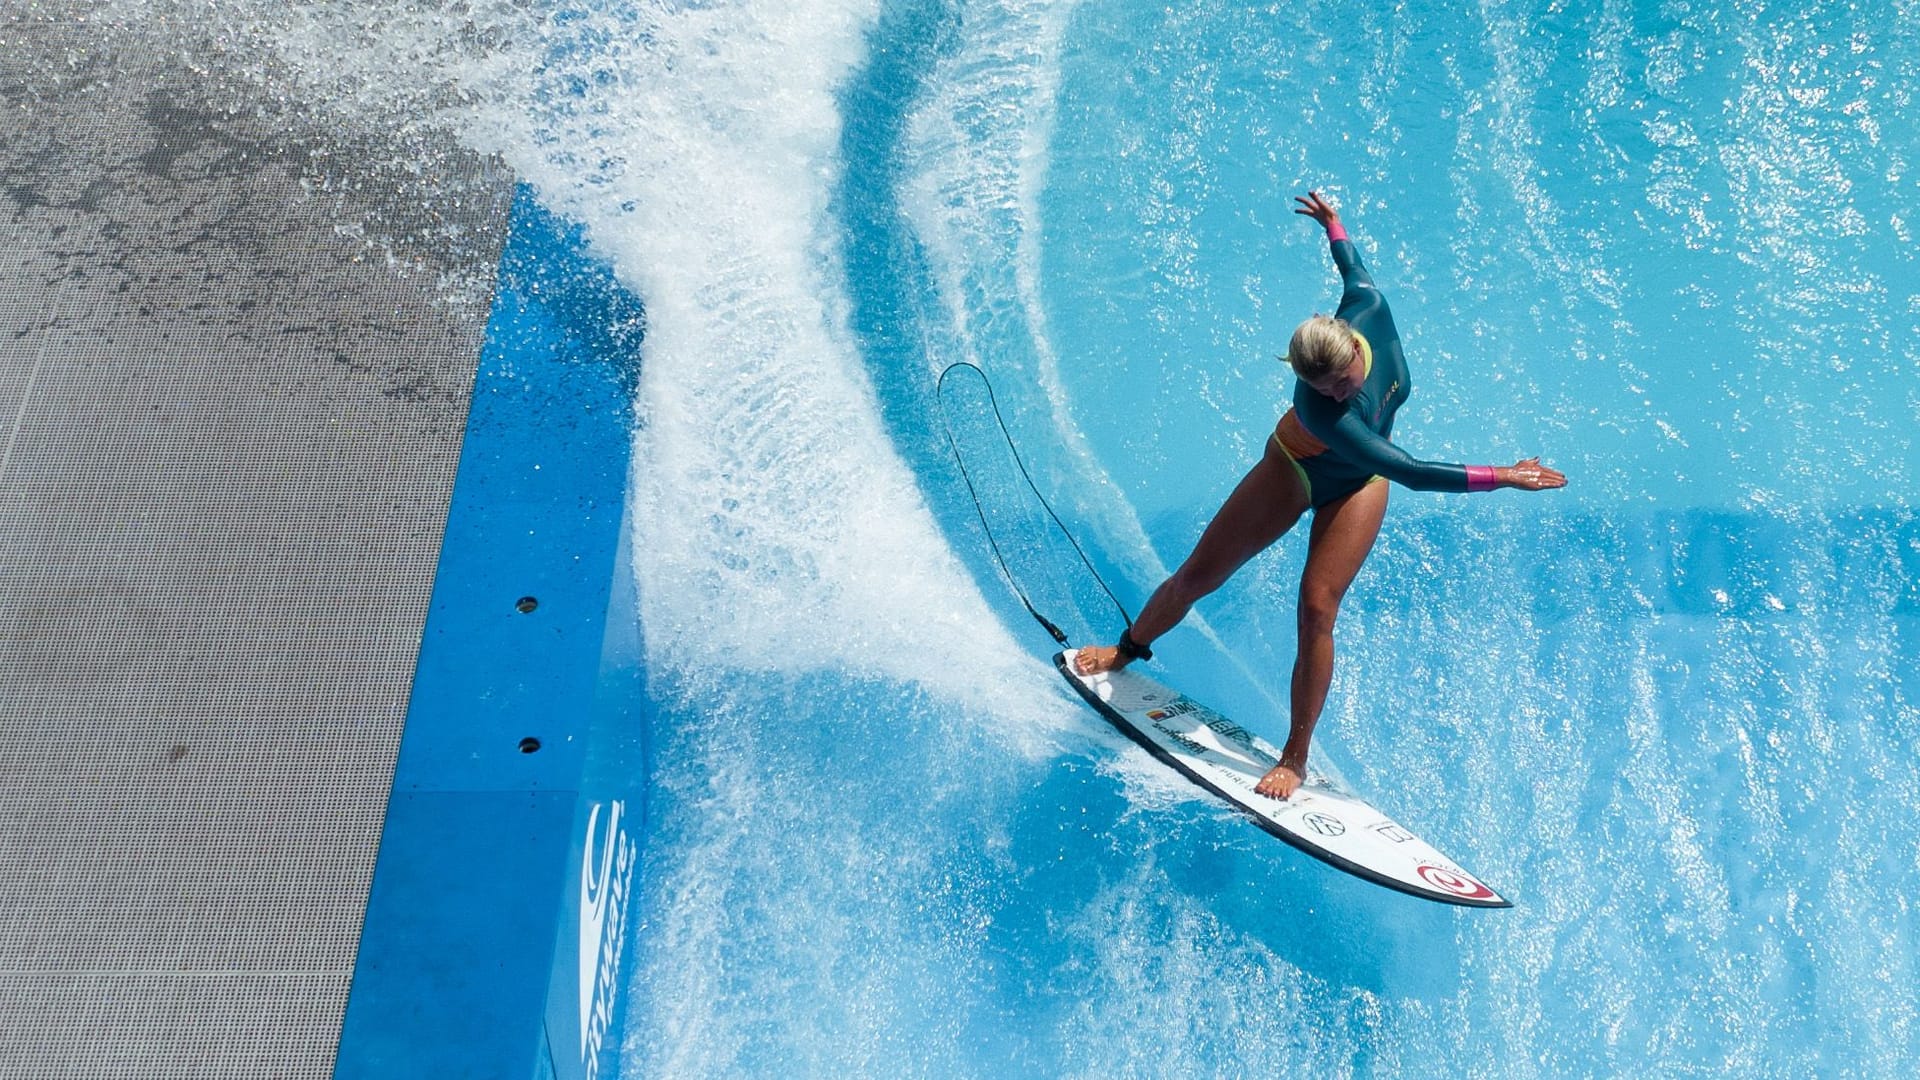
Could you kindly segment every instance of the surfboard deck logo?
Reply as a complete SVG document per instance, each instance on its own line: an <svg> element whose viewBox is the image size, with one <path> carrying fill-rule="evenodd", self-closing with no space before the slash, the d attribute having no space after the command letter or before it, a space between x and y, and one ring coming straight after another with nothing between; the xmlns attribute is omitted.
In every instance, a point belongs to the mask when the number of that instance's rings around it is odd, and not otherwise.
<svg viewBox="0 0 1920 1080"><path fill-rule="evenodd" d="M1274 800L1255 793L1254 786L1278 760L1278 750L1228 718L1130 668L1086 678L1073 669L1074 649L1055 655L1055 665L1080 695L1109 721L1153 755L1250 817L1267 832L1324 862L1376 884L1436 902L1473 907L1511 907L1512 903L1391 818L1310 768L1305 782L1289 801Z"/></svg>

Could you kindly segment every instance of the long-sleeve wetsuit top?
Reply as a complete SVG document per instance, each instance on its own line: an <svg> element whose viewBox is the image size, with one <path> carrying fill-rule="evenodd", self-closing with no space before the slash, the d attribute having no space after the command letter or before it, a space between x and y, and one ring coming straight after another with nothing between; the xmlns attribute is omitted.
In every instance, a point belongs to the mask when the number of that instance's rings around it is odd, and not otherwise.
<svg viewBox="0 0 1920 1080"><path fill-rule="evenodd" d="M1344 403L1322 394L1303 380L1296 380L1292 408L1309 439L1299 439L1300 431L1288 431L1287 419L1281 420L1280 440L1297 460L1311 459L1314 503L1319 505L1338 492L1331 489L1356 490L1376 475L1416 490L1468 492L1469 474L1465 465L1417 460L1389 440L1396 411L1410 397L1410 378L1401 343L1386 300L1374 284L1353 243L1342 235L1329 235L1331 255L1344 283L1337 314L1363 336L1363 352L1371 350L1371 367L1359 392Z"/></svg>

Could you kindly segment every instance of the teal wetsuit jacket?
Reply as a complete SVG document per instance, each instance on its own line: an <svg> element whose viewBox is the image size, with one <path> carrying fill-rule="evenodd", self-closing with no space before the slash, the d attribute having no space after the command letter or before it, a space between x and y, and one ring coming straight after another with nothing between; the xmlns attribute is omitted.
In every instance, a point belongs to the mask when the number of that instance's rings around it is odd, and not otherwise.
<svg viewBox="0 0 1920 1080"><path fill-rule="evenodd" d="M1344 283L1337 316L1350 324L1363 338L1363 349L1371 354L1371 367L1358 394L1341 403L1316 391L1303 380L1296 380L1292 408L1281 420L1271 441L1298 465L1309 487L1310 504L1316 508L1359 490L1377 476L1416 490L1465 492L1471 489L1466 465L1417 460L1389 441L1396 411L1410 398L1410 378L1391 311L1351 241L1343 235L1330 235L1331 255Z"/></svg>

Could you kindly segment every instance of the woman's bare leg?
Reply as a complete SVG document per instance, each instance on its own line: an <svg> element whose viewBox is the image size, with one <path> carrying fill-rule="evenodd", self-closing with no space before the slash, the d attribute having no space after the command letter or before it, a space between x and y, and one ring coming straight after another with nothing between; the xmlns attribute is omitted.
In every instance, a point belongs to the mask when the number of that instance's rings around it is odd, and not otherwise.
<svg viewBox="0 0 1920 1080"><path fill-rule="evenodd" d="M1387 508L1389 484L1377 480L1352 494L1318 509L1310 532L1308 556L1302 576L1297 612L1298 648L1291 686L1291 729L1279 763L1255 786L1257 792L1276 798L1288 798L1304 779L1312 733L1325 703L1334 664L1333 632L1339 606L1376 541Z"/></svg>
<svg viewBox="0 0 1920 1080"><path fill-rule="evenodd" d="M1307 491L1291 462L1270 448L1233 490L1181 567L1156 589L1132 626L1131 638L1144 647L1179 623L1198 600L1216 590L1243 565L1288 532L1307 509ZM1113 670L1128 662L1115 646L1082 648L1076 656L1076 666L1083 675Z"/></svg>

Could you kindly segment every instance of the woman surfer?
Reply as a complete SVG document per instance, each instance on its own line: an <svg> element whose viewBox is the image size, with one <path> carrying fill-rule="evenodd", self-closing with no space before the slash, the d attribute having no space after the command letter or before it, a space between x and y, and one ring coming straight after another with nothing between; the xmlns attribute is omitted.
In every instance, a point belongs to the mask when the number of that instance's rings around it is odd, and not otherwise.
<svg viewBox="0 0 1920 1080"><path fill-rule="evenodd" d="M1297 377L1292 408L1279 421L1261 459L1236 486L1181 567L1155 590L1139 617L1114 646L1081 649L1075 663L1082 675L1112 670L1151 656L1149 646L1247 562L1286 534L1310 507L1314 512L1297 608L1298 646L1290 693L1291 728L1278 764L1259 781L1255 790L1272 798L1288 799L1304 779L1311 737L1329 690L1334 658L1333 631L1339 605L1376 540L1388 502L1389 480L1416 490L1482 491L1511 487L1534 491L1565 486L1566 477L1532 457L1503 468L1417 461L1389 440L1395 413L1411 393L1409 375L1391 314L1332 206L1311 190L1295 210L1323 225L1344 288L1336 316L1314 315L1294 331L1286 359Z"/></svg>

